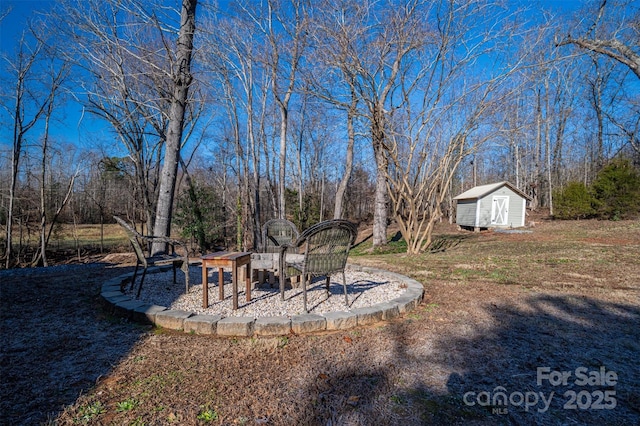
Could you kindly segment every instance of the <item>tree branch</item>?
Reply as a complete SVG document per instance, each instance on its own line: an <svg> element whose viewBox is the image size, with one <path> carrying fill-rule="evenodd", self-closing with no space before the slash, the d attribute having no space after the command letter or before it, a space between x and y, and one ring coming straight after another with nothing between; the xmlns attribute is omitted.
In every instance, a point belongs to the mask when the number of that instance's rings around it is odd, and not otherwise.
<svg viewBox="0 0 640 426"><path fill-rule="evenodd" d="M617 40L606 40L579 38L575 39L568 35L567 39L555 44L558 46L572 44L584 49L597 53L605 55L629 67L634 74L640 79L640 55L635 52L628 46Z"/></svg>

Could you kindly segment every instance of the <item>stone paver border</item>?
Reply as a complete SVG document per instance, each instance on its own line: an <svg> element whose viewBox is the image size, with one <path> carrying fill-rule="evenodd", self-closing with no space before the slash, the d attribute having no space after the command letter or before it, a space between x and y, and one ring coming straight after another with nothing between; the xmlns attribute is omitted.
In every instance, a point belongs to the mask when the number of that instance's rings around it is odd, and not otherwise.
<svg viewBox="0 0 640 426"><path fill-rule="evenodd" d="M188 333L226 337L281 336L292 333L301 334L325 331L345 330L360 326L368 325L392 319L411 311L417 307L422 300L424 292L423 285L417 281L403 275L375 268L356 265L349 265L354 270L384 275L406 285L406 290L402 295L390 301L347 311L336 311L320 314L295 315L290 318L282 316L272 317L223 317L219 315L203 315L181 310L173 310L134 299L120 290L122 284L131 281L132 273L124 274L103 283L101 291L101 297L105 303L105 308L113 314L138 322L146 323L173 330L180 330ZM154 267L148 269L148 273L171 270L171 267Z"/></svg>

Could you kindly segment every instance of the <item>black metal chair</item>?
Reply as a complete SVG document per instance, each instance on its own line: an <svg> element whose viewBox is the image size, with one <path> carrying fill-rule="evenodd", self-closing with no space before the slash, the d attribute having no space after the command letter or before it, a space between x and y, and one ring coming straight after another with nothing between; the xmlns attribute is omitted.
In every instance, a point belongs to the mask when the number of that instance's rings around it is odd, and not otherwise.
<svg viewBox="0 0 640 426"><path fill-rule="evenodd" d="M176 270L178 266L185 274L186 293L189 289L189 270L188 251L184 243L177 240L165 237L155 236L148 236L142 235L120 217L113 216L117 223L123 227L129 239L137 258L135 270L131 281L130 290L133 290L139 267L142 264L143 270L137 292L136 297L139 298L148 266L159 266L172 264L173 269L173 283L176 283ZM160 254L153 256L147 256L140 243L146 243L149 248L154 241L160 241L165 243L171 248L171 252L167 254ZM181 247L184 252L184 256L176 253L176 247ZM147 252L150 252L148 247Z"/></svg>
<svg viewBox="0 0 640 426"><path fill-rule="evenodd" d="M355 241L357 234L357 228L355 224L345 220L336 219L319 223L305 230L296 241L290 244L282 245L280 257L280 283L281 299L284 300L284 285L286 278L297 275L302 275L302 281L304 312L307 313L307 280L312 276L326 276L326 283L327 297L329 297L330 276L338 272L342 273L345 303L348 307L347 285L344 271L349 252ZM295 249L299 253L292 253Z"/></svg>

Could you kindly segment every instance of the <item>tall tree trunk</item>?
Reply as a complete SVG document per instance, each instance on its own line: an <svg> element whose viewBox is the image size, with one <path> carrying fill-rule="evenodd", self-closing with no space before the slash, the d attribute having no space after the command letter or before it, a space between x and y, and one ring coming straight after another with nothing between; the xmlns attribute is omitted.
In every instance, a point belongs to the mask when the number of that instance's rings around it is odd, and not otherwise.
<svg viewBox="0 0 640 426"><path fill-rule="evenodd" d="M174 67L173 95L171 101L171 105L165 150L164 161L160 178L160 184L154 229L154 235L163 236L170 236L175 187L181 147L185 113L189 87L193 78L191 74L191 61L195 28L195 17L197 0L182 0L181 21L177 45L176 60ZM158 242L152 246L152 255L166 250L164 243Z"/></svg>
<svg viewBox="0 0 640 426"><path fill-rule="evenodd" d="M531 201L530 206L533 211L537 211L539 204L539 192L543 178L541 171L542 151L542 117L541 94L539 88L536 92L536 111L535 115L536 125L536 141L534 167L531 188Z"/></svg>
<svg viewBox="0 0 640 426"><path fill-rule="evenodd" d="M387 238L386 234L387 230L388 208L387 180L388 160L385 154L384 141L384 119L382 106L375 103L372 116L373 121L371 125L372 131L372 138L377 170L376 177L374 209L373 238L373 246L378 247L387 244Z"/></svg>
<svg viewBox="0 0 640 426"><path fill-rule="evenodd" d="M234 127L234 136L236 153L237 189L235 210L236 222L236 244L237 250L242 251L243 249L244 230L243 225L243 207L242 198L243 182L247 181L246 170L242 166L241 161L244 157L240 143L239 126L237 118L233 119Z"/></svg>
<svg viewBox="0 0 640 426"><path fill-rule="evenodd" d="M12 261L12 241L15 201L15 193L17 184L20 159L25 135L38 121L48 104L48 97L35 106L35 112L30 120L26 120L25 113L25 97L28 92L28 76L32 67L40 54L43 44L39 43L28 49L24 35L20 41L19 50L15 63L11 64L16 72L16 81L14 89L15 103L13 111L13 134L11 180L9 190L9 202L7 214L5 261L5 268L10 268Z"/></svg>
<svg viewBox="0 0 640 426"><path fill-rule="evenodd" d="M261 219L260 221L261 211L260 188L261 183L260 174L260 157L253 130L252 111L248 115L248 130L250 147L253 159L253 182L254 186L253 191L253 212L252 212L254 231L254 249L258 250L262 246L261 235Z"/></svg>
<svg viewBox="0 0 640 426"><path fill-rule="evenodd" d="M341 219L343 216L343 211L344 199L348 183L351 177L353 165L353 154L355 139L355 131L353 122L356 111L357 101L357 97L352 88L352 101L347 113L347 128L348 136L346 157L345 164L345 170L336 190L334 210L334 219Z"/></svg>
<svg viewBox="0 0 640 426"><path fill-rule="evenodd" d="M287 145L286 141L288 124L289 104L295 85L299 62L303 53L307 32L305 20L305 13L300 3L295 1L288 5L293 8L292 22L278 22L284 26L292 25L290 55L287 68L286 88L281 92L279 86L279 74L282 70L280 62L282 55L283 43L279 36L274 33L274 20L279 21L280 17L275 11L278 7L283 8L282 4L268 0L269 15L267 21L268 26L267 35L271 48L272 57L270 61L272 90L280 111L280 141L279 164L279 177L278 218L285 218L286 214L285 195L286 181L286 163Z"/></svg>
<svg viewBox="0 0 640 426"><path fill-rule="evenodd" d="M592 172L593 177L602 167L604 163L604 129L603 98L602 90L604 77L597 60L594 57L595 76L594 80L590 82L591 90L591 99L596 117L597 128L596 135L596 149L594 163L595 166Z"/></svg>
<svg viewBox="0 0 640 426"><path fill-rule="evenodd" d="M21 135L18 135L16 139L14 136L14 146L12 152L12 166L11 181L9 191L9 202L7 214L6 237L6 246L5 253L6 259L5 268L7 269L11 267L12 247L13 242L12 239L12 235L13 231L12 228L14 208L15 192L17 182L18 168L21 150L22 140Z"/></svg>
<svg viewBox="0 0 640 426"><path fill-rule="evenodd" d="M264 155L265 161L266 186L268 191L268 195L271 209L271 217L274 218L279 217L278 212L278 206L276 182L274 181L276 174L274 168L275 161L272 161L272 158L268 145L264 131L262 128L261 135L261 144Z"/></svg>
<svg viewBox="0 0 640 426"><path fill-rule="evenodd" d="M321 183L320 196L320 213L319 220L321 223L324 219L324 209L325 189L325 171L323 168L322 173Z"/></svg>
<svg viewBox="0 0 640 426"><path fill-rule="evenodd" d="M387 228L387 217L388 201L387 186L385 174L387 169L386 160L382 151L382 149L378 149L376 153L377 171L375 191L373 235L373 246L377 247L385 245L387 242L386 234Z"/></svg>
<svg viewBox="0 0 640 426"><path fill-rule="evenodd" d="M550 144L551 139L550 132L549 95L549 85L548 80L545 80L545 109L547 116L545 122L545 143L546 165L547 170L548 190L548 201L549 213L552 217L554 213L553 208L553 186L552 179L551 156L551 148Z"/></svg>
<svg viewBox="0 0 640 426"><path fill-rule="evenodd" d="M299 227L306 228L307 219L304 209L304 180L302 163L303 135L303 127L301 126L296 156L298 171L298 215Z"/></svg>
<svg viewBox="0 0 640 426"><path fill-rule="evenodd" d="M252 68L250 64L248 73L251 84L248 85L247 94L247 133L249 148L251 153L253 166L252 170L253 184L253 200L252 205L253 211L250 212L253 222L253 244L254 250L258 250L262 247L261 234L261 227L260 212L261 208L260 191L261 180L260 177L260 158L259 149L256 142L256 137L254 131L254 124L253 117L254 113L253 102L253 94L252 90L253 84L253 77Z"/></svg>
<svg viewBox="0 0 640 426"><path fill-rule="evenodd" d="M41 175L40 202L40 256L43 266L47 268L48 264L46 254L47 239L46 236L46 174L47 170L46 166L48 149L49 129L50 120L53 110L53 102L51 101L48 106L46 115L44 133L42 142ZM39 258L34 263L39 262Z"/></svg>
<svg viewBox="0 0 640 426"><path fill-rule="evenodd" d="M285 181L286 177L286 164L287 146L286 146L287 118L288 114L286 106L280 105L280 113L281 117L280 130L280 140L279 163L279 187L278 210L278 217L282 219L286 216L285 210L286 206L285 197L285 191L286 185Z"/></svg>

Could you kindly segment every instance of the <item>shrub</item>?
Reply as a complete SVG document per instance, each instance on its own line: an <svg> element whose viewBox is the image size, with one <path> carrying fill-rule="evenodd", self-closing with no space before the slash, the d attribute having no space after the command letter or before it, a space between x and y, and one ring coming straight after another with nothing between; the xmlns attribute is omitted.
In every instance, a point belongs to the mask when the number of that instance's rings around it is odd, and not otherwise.
<svg viewBox="0 0 640 426"><path fill-rule="evenodd" d="M175 222L181 229L181 234L183 238L193 238L197 243L202 252L208 251L218 241L223 238L225 218L221 200L215 191L213 187L202 184L194 180L193 185L180 195L177 202L177 207L175 215Z"/></svg>
<svg viewBox="0 0 640 426"><path fill-rule="evenodd" d="M559 219L583 219L593 216L595 212L592 206L593 199L587 187L582 182L569 182L565 188L554 191L554 216Z"/></svg>
<svg viewBox="0 0 640 426"><path fill-rule="evenodd" d="M598 174L591 186L591 193L594 200L594 205L595 211L598 217L611 220L630 219L640 217L640 173L636 170L628 159L616 159L602 169Z"/></svg>

